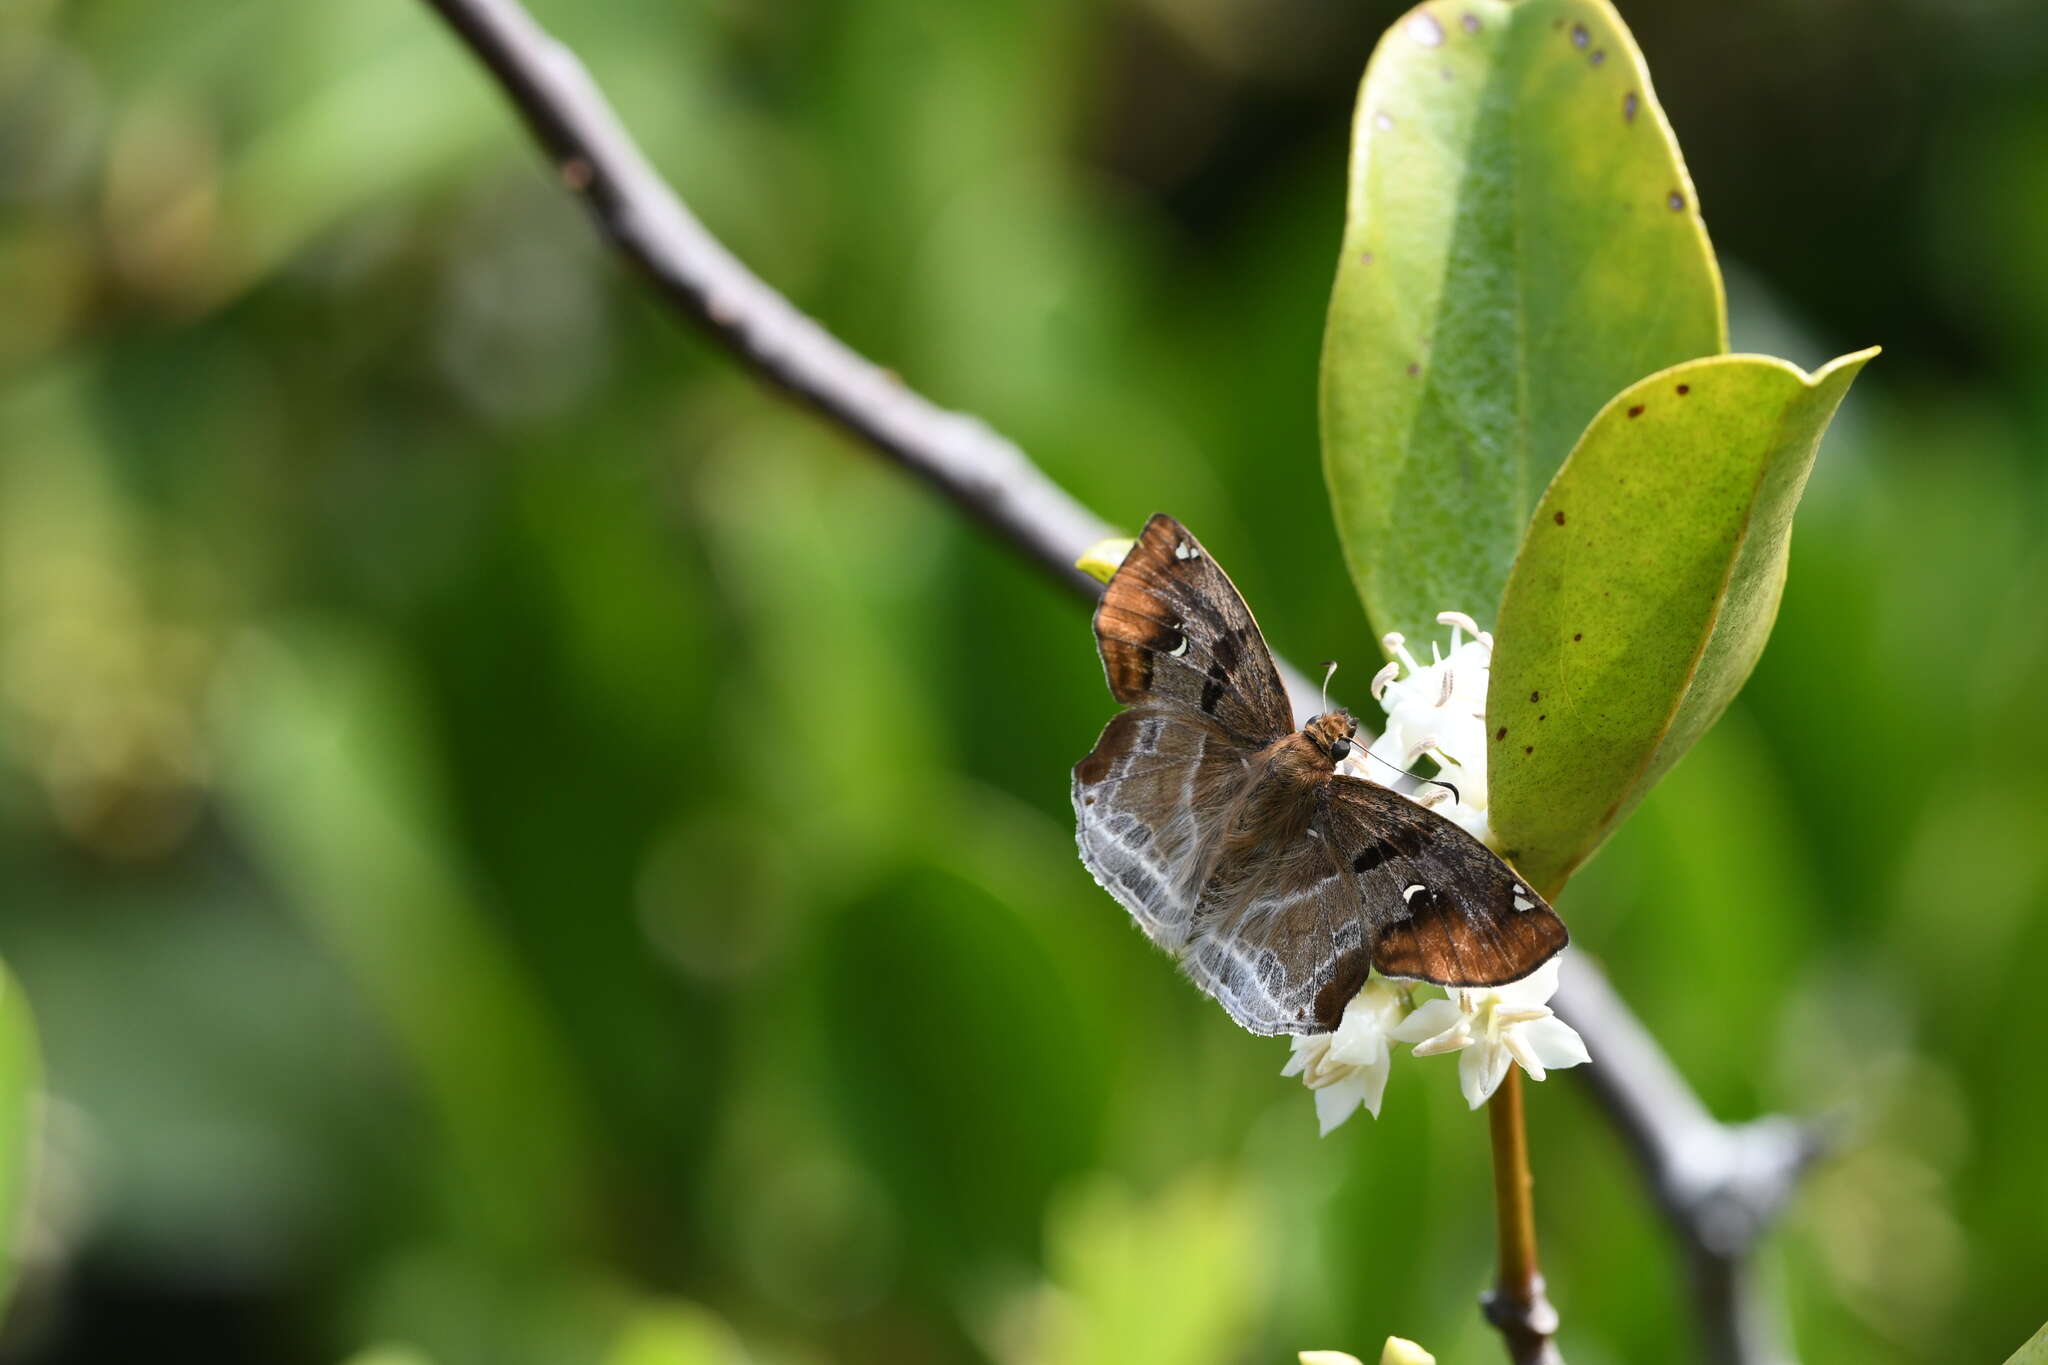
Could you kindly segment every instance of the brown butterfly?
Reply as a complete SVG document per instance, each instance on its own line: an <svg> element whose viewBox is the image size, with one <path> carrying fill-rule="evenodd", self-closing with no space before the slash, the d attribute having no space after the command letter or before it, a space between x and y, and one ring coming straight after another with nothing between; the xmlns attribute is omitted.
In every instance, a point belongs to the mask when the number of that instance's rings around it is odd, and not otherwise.
<svg viewBox="0 0 2048 1365"><path fill-rule="evenodd" d="M1074 772L1072 792L1082 861L1150 936L1243 1027L1260 1035L1331 1032L1374 965L1385 975L1469 988L1518 980L1566 946L1567 931L1552 909L1485 845L1457 825L1387 788L1336 771L1354 745L1357 722L1343 709L1328 711L1298 729L1263 636L1231 580L1183 525L1155 514L1107 587L1093 622L1110 689L1125 705Z"/></svg>

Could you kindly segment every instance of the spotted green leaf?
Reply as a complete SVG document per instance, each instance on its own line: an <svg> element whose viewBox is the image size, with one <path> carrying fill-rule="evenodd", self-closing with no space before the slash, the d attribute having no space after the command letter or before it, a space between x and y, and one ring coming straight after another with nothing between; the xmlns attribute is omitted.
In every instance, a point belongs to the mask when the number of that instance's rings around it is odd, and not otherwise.
<svg viewBox="0 0 2048 1365"><path fill-rule="evenodd" d="M19 1248L33 1172L38 1107L41 1084L41 1064L34 1023L20 985L0 967L0 1309L4 1307L19 1265Z"/></svg>
<svg viewBox="0 0 2048 1365"><path fill-rule="evenodd" d="M1641 375L1726 348L1722 286L1685 167L1631 35L1604 0L1474 0L1419 6L1384 36L1367 68L1356 109L1346 228L1325 338L1321 399L1325 471L1350 571L1377 629L1433 633L1436 613L1451 608L1490 618L1537 497L1600 405Z"/></svg>
<svg viewBox="0 0 2048 1365"><path fill-rule="evenodd" d="M1781 359L1740 355L1709 357L1664 370L1629 387L1599 412L1544 495L1507 585L1499 619L1489 694L1491 819L1515 864L1540 888L1552 893L1716 719L1746 680L1768 637L1783 588L1793 515L1828 422L1873 349L1840 358L1811 376Z"/></svg>

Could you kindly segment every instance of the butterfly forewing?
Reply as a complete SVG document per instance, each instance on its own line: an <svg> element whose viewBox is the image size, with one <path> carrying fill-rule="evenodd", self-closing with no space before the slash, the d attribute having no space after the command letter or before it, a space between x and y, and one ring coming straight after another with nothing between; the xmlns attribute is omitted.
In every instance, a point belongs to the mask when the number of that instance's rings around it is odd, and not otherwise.
<svg viewBox="0 0 2048 1365"><path fill-rule="evenodd" d="M1329 779L1316 825L1335 863L1346 870L1378 935L1372 963L1385 975L1465 987L1496 985L1524 977L1566 945L1568 936L1562 921L1494 854L1464 829L1386 788L1340 774Z"/></svg>
<svg viewBox="0 0 2048 1365"><path fill-rule="evenodd" d="M1106 589L1093 621L1109 685L1117 700L1131 706L1149 701L1178 704L1210 718L1235 735L1261 745L1292 730L1292 712L1264 639L1240 594L1191 533L1171 516L1153 515Z"/></svg>

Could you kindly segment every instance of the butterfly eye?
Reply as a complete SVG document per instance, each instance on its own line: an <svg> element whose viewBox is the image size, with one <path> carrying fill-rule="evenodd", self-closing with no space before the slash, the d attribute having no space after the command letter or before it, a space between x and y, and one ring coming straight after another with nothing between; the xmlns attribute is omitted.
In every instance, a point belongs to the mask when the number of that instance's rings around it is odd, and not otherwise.
<svg viewBox="0 0 2048 1365"><path fill-rule="evenodd" d="M1329 752L1332 762L1341 762L1347 757L1352 747L1352 741L1348 738L1338 738L1331 743Z"/></svg>

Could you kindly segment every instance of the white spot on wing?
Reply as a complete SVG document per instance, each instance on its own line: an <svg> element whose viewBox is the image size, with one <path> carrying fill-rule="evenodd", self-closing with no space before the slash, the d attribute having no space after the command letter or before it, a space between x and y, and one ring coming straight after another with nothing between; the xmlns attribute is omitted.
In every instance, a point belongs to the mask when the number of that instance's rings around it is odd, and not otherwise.
<svg viewBox="0 0 2048 1365"><path fill-rule="evenodd" d="M1201 550L1190 545L1188 541L1182 540L1177 545L1174 553L1177 560L1186 560L1197 559L1201 557Z"/></svg>
<svg viewBox="0 0 2048 1365"><path fill-rule="evenodd" d="M1413 884L1404 888L1402 892L1404 903L1410 901L1416 893L1422 892L1427 888L1422 884Z"/></svg>
<svg viewBox="0 0 2048 1365"><path fill-rule="evenodd" d="M1182 657L1187 653L1189 642L1187 637L1183 635L1176 647L1168 652L1171 657Z"/></svg>
<svg viewBox="0 0 2048 1365"><path fill-rule="evenodd" d="M1534 902L1518 895L1513 898L1513 910L1525 912L1534 908Z"/></svg>

